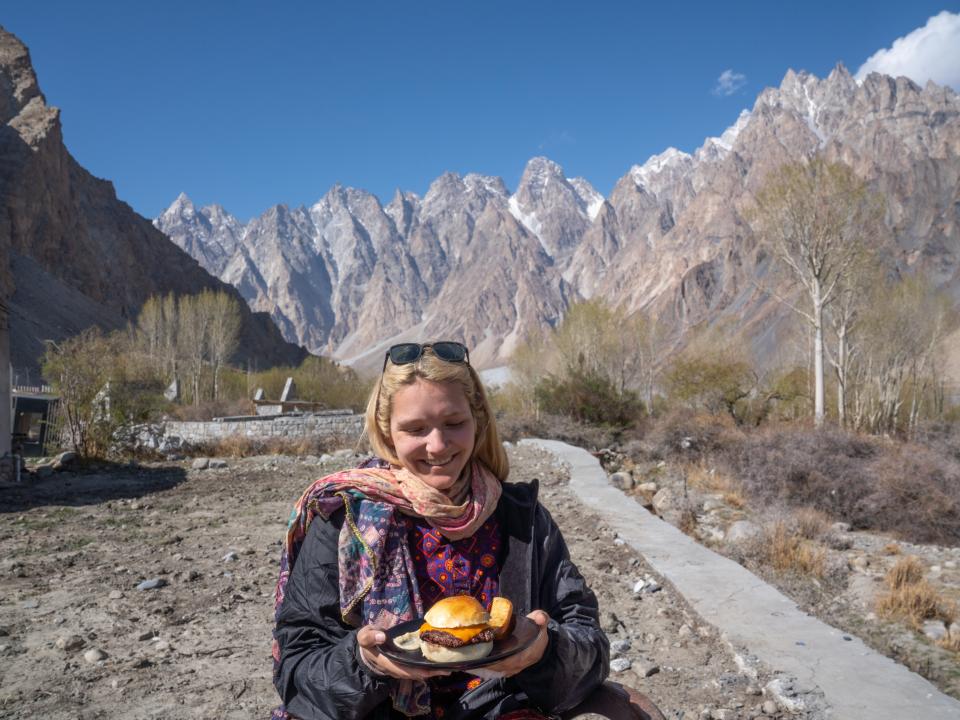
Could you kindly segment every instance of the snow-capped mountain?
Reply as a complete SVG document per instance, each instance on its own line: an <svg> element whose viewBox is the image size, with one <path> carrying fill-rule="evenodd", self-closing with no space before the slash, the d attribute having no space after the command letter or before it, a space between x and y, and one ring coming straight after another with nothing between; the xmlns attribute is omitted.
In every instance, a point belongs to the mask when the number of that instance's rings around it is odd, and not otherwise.
<svg viewBox="0 0 960 720"><path fill-rule="evenodd" d="M678 328L731 316L744 328L768 315L751 279L757 271L757 246L744 213L768 171L818 152L848 163L888 199L889 248L905 268L920 267L941 282L960 287L960 229L955 209L960 194L960 99L952 90L874 74L859 83L840 65L825 79L789 70L779 88L768 88L724 130L690 153L671 148L629 168L606 199L582 178L567 178L560 165L542 156L530 159L513 194L498 177L447 173L435 180L423 197L398 190L386 207L366 191L336 186L310 209L274 208L244 226L218 206L197 209L182 195L154 223L209 270L238 287L251 306L271 313L287 338L350 361L379 355L379 348L398 338L451 337L470 343L478 364L497 364L508 356L517 341L535 330L557 323L571 300L598 295L633 309L647 308Z"/></svg>

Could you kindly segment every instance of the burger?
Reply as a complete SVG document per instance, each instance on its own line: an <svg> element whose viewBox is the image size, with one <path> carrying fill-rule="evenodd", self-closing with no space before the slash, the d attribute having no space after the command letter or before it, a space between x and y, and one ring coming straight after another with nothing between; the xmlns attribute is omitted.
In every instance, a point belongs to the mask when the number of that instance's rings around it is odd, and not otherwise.
<svg viewBox="0 0 960 720"><path fill-rule="evenodd" d="M492 624L491 616L475 598L465 595L441 599L425 615L419 634L421 652L426 659L435 662L463 662L481 659L490 654L493 648L493 642L506 634L512 621L512 607L505 598L495 598L492 609L495 616Z"/></svg>

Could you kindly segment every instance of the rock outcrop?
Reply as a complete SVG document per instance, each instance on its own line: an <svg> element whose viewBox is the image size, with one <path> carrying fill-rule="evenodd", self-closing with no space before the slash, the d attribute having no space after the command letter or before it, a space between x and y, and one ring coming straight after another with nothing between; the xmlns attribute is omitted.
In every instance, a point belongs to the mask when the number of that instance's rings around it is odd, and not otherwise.
<svg viewBox="0 0 960 720"><path fill-rule="evenodd" d="M111 182L93 177L77 163L64 146L58 109L48 106L36 80L27 48L13 35L0 27L0 294L9 304L14 367L35 367L45 339L59 340L94 324L111 330L135 319L144 301L153 294L192 294L207 288L237 293L230 285L211 276L192 257L117 198ZM250 359L261 365L297 362L305 356L303 349L284 341L266 315L252 314L245 307L238 360ZM215 219L206 236L193 250L215 255L219 244L229 237L226 214L208 213Z"/></svg>

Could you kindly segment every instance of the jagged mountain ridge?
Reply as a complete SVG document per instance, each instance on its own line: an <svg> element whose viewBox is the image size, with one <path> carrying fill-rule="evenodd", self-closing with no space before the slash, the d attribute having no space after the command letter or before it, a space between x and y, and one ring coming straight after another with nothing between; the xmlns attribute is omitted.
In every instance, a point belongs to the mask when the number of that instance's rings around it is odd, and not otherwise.
<svg viewBox="0 0 960 720"><path fill-rule="evenodd" d="M217 279L117 197L111 182L93 177L70 155L63 143L59 109L47 105L36 78L27 48L13 35L0 27L0 297L5 299L10 309L11 361L15 368L35 371L46 340L61 340L95 324L107 329L121 328L135 318L144 301L152 294L191 294L208 288L236 294L232 286ZM237 360L249 360L261 366L301 361L306 351L284 341L267 317L254 315L245 307ZM206 253L214 262L219 242L228 242L230 218L211 209L207 216L217 219L191 250ZM221 247L220 255L233 254L234 247Z"/></svg>
<svg viewBox="0 0 960 720"><path fill-rule="evenodd" d="M858 84L842 65L824 79L789 70L779 88L767 88L731 127L690 154L671 148L628 170L605 200L583 179L566 179L560 166L543 157L530 160L515 193L510 193L500 178L448 173L435 180L423 198L399 191L385 208L366 191L336 187L307 213L313 223L297 226L313 240L313 254L326 270L295 278L311 287L309 294L286 277L288 247L311 248L301 235L267 237L252 232L264 218L253 220L239 235L217 206L196 210L183 195L154 223L188 251L213 272L226 247L234 247L234 257L247 258L256 243L275 247L244 262L244 279L222 277L239 286L253 307L270 312L290 338L351 361L400 337L454 337L469 342L480 364L498 364L508 356L517 341L537 329L557 323L571 300L598 295L633 309L647 308L681 331L694 324L732 318L753 340L758 354L770 356L779 315L753 280L764 270L745 213L766 174L781 164L820 153L848 163L888 199L886 245L903 269L921 269L960 297L960 232L956 210L960 189L960 100L954 90L873 74ZM227 228L222 238L202 234L218 223ZM207 218L207 227L187 221L190 214ZM323 308L323 320L301 321Z"/></svg>

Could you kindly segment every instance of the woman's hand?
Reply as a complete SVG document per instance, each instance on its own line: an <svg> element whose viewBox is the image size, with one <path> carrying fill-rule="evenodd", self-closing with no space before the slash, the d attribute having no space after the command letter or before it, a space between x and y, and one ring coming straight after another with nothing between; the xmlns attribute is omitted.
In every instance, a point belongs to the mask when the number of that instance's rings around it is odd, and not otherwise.
<svg viewBox="0 0 960 720"><path fill-rule="evenodd" d="M500 661L483 667L482 670L491 673L497 673L506 676L515 675L530 666L538 662L542 657L548 645L547 623L551 620L547 613L541 610L535 610L526 616L539 626L539 632L533 643L524 650Z"/></svg>
<svg viewBox="0 0 960 720"><path fill-rule="evenodd" d="M413 680L424 680L431 677L449 675L451 671L443 670L430 670L400 665L395 663L379 652L378 646L387 640L384 631L372 626L364 626L357 632L357 640L362 658L369 668L378 674L400 679Z"/></svg>

